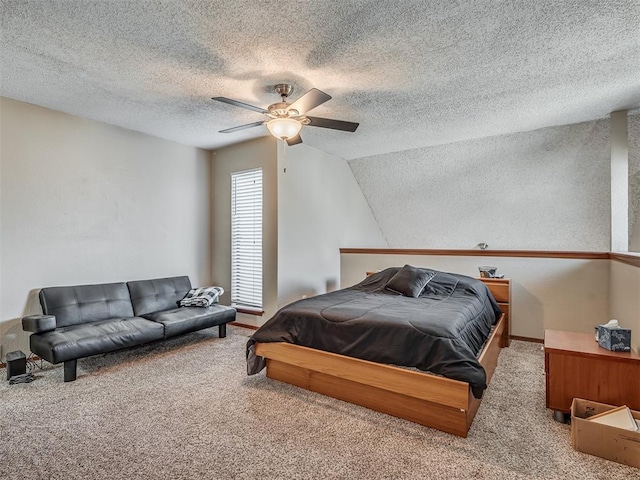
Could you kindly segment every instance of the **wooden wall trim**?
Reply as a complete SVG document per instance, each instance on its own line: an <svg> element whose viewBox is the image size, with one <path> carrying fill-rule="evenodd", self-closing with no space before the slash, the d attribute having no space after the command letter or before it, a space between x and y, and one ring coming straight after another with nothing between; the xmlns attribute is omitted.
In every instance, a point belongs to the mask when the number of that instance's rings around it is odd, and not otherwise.
<svg viewBox="0 0 640 480"><path fill-rule="evenodd" d="M547 251L525 250L486 250L442 249L384 249L362 248L340 248L340 254L378 254L401 255L425 255L448 256L477 256L500 257L522 257L545 258L582 259L611 259L610 252L565 251Z"/></svg>
<svg viewBox="0 0 640 480"><path fill-rule="evenodd" d="M609 255L612 260L631 265L640 268L640 255L627 254L611 252Z"/></svg>
<svg viewBox="0 0 640 480"><path fill-rule="evenodd" d="M236 309L237 313L239 313L257 316L263 316L265 311L261 310L257 310L236 306L232 307Z"/></svg>
<svg viewBox="0 0 640 480"><path fill-rule="evenodd" d="M232 325L244 328L253 330L257 330L259 327L255 325L246 324L241 322L233 321L235 322L229 322L229 325Z"/></svg>
<svg viewBox="0 0 640 480"><path fill-rule="evenodd" d="M529 342L534 343L544 344L544 340L543 339L528 337L510 335L510 339L514 340Z"/></svg>

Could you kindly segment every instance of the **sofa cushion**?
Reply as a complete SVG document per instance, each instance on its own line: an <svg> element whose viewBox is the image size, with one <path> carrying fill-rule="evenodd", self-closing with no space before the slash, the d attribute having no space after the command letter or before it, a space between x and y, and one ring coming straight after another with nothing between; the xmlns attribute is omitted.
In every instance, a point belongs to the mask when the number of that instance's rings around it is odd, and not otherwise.
<svg viewBox="0 0 640 480"><path fill-rule="evenodd" d="M184 307L166 311L145 314L144 318L157 322L164 325L165 333L165 337L169 337L210 327L230 322L235 320L236 310L230 307L215 304L209 307Z"/></svg>
<svg viewBox="0 0 640 480"><path fill-rule="evenodd" d="M177 308L177 302L183 298L191 288L191 283L188 276L136 281L132 281L127 283L135 315L140 316L155 312L170 310Z"/></svg>
<svg viewBox="0 0 640 480"><path fill-rule="evenodd" d="M119 318L63 327L49 332L30 335L30 350L51 363L58 363L101 353L109 352L158 340L163 338L164 330L163 325L141 318L135 317L133 318Z"/></svg>
<svg viewBox="0 0 640 480"><path fill-rule="evenodd" d="M61 327L117 318L134 317L133 310L127 286L123 283L54 287L42 288L39 295L44 314L56 316L56 327Z"/></svg>

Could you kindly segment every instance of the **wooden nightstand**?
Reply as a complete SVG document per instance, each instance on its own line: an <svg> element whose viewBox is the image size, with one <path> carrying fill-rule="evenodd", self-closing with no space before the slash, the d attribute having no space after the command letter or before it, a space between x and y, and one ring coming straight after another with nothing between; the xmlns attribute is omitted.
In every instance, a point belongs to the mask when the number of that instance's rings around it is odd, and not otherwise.
<svg viewBox="0 0 640 480"><path fill-rule="evenodd" d="M504 346L508 347L510 344L511 301L511 280L508 278L500 278L502 279L495 278L479 277L478 279L484 282L488 287L505 316L507 330L505 334L506 342Z"/></svg>
<svg viewBox="0 0 640 480"><path fill-rule="evenodd" d="M640 356L634 352L612 352L598 346L593 334L588 334L546 330L544 343L546 383L546 407L554 410L554 418L559 421L567 420L563 414L569 413L573 398L580 398L618 406L625 405L634 410L640 410Z"/></svg>

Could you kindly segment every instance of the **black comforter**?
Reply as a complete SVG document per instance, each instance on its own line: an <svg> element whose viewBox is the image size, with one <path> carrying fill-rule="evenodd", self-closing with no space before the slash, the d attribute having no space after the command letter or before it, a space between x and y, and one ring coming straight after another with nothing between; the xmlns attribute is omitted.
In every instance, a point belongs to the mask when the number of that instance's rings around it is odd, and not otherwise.
<svg viewBox="0 0 640 480"><path fill-rule="evenodd" d="M250 338L247 345L247 362L248 374L256 374L265 367L265 359L254 354L254 343L286 342L321 350L381 363L411 367L469 383L475 396L479 398L486 387L486 374L477 357L501 311L484 283L471 277L438 271L418 298L406 297L384 289L387 283L400 268L390 268L370 276L355 286L295 302L281 309Z"/></svg>

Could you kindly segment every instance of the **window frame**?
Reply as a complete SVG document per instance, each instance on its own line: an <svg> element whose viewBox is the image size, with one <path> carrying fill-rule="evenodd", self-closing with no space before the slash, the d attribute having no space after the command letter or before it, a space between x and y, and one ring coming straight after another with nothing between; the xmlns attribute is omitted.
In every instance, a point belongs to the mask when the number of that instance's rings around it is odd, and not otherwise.
<svg viewBox="0 0 640 480"><path fill-rule="evenodd" d="M264 305L263 294L263 229L264 207L264 177L262 167L245 170L231 172L231 293L231 305L243 313L262 314ZM244 235L244 240L239 237Z"/></svg>

